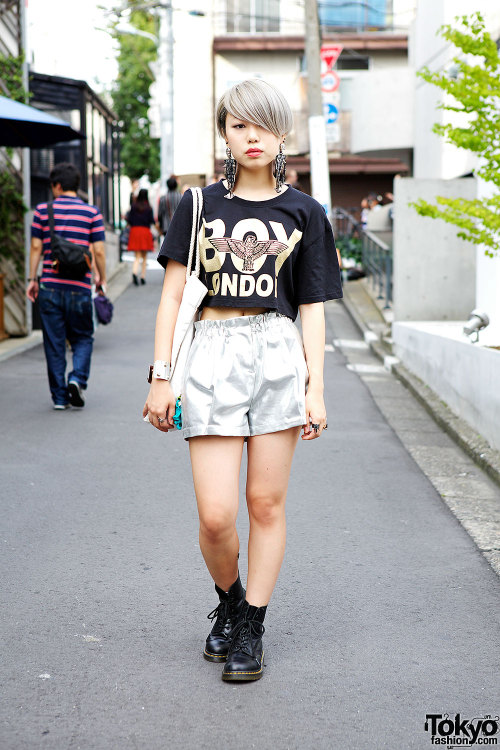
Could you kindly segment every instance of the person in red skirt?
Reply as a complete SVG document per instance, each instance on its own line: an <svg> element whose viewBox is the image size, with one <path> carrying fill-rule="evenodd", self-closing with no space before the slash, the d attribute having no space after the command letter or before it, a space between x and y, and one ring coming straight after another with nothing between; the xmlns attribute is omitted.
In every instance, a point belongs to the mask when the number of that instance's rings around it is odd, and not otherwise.
<svg viewBox="0 0 500 750"><path fill-rule="evenodd" d="M126 217L127 222L130 226L130 230L128 244L128 250L136 253L133 265L133 281L135 285L139 286L139 280L138 276L139 268L142 262L140 281L141 284L145 284L147 257L147 252L154 250L154 245L152 233L150 228L154 223L153 211L148 199L148 191L145 189L141 189L136 198L132 203L131 207Z"/></svg>

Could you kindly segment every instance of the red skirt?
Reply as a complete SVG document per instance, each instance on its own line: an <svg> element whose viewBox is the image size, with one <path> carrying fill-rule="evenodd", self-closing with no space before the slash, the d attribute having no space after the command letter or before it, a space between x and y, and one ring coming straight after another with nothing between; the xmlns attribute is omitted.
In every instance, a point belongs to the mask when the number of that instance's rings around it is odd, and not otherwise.
<svg viewBox="0 0 500 750"><path fill-rule="evenodd" d="M138 226L132 226L130 230L128 242L128 250L136 252L139 251L148 252L154 249L153 237L151 231L148 227Z"/></svg>

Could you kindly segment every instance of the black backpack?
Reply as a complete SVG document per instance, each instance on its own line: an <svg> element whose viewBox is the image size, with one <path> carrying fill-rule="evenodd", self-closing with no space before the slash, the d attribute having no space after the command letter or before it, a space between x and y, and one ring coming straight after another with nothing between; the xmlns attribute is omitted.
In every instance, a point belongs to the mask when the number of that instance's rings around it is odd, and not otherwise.
<svg viewBox="0 0 500 750"><path fill-rule="evenodd" d="M72 242L55 233L54 224L53 202L49 202L47 207L49 220L50 234L51 238L52 266L62 277L75 280L82 279L87 272L91 270L92 262L92 256L89 248L85 246Z"/></svg>

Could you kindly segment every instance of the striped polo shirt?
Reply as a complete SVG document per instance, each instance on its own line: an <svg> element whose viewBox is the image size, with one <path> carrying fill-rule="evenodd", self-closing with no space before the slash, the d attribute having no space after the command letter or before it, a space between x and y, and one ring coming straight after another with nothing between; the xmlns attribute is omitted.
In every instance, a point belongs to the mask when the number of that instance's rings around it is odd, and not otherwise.
<svg viewBox="0 0 500 750"><path fill-rule="evenodd" d="M87 247L92 243L105 240L105 234L103 220L97 207L87 204L81 199L76 197L63 195L55 199L53 208L54 216L54 227L56 232L68 240ZM31 230L31 236L42 240L43 246L43 262L40 282L50 288L64 289L91 293L91 286L92 276L89 271L81 280L66 279L57 271L52 268L52 260L51 243L47 203L41 203L35 208Z"/></svg>

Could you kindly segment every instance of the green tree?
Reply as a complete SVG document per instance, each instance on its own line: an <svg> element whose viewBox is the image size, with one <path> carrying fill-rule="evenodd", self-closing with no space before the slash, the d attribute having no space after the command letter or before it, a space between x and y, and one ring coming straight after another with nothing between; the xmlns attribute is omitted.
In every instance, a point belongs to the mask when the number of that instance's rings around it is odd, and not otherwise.
<svg viewBox="0 0 500 750"><path fill-rule="evenodd" d="M486 254L493 257L500 248L500 55L495 42L485 28L484 22L479 12L468 16L456 17L457 29L447 24L440 28L440 35L459 50L449 69L432 72L425 66L418 74L424 80L440 88L446 95L440 109L467 117L460 127L450 123L434 124L433 131L445 138L448 143L477 154L481 159L475 174L494 186L491 197L482 200L436 197L437 205L420 200L412 204L420 215L441 219L460 228L457 236L476 244L484 244Z"/></svg>
<svg viewBox="0 0 500 750"><path fill-rule="evenodd" d="M119 68L118 77L112 92L113 104L121 126L120 142L121 146L121 158L124 173L133 180L147 174L152 182L158 180L160 171L159 141L150 136L150 126L148 115L150 100L150 87L154 77L148 65L157 59L156 45L153 41L141 36L132 34L120 34L117 30L115 34L119 42L118 64ZM139 30L155 34L157 33L154 16L142 10L132 10L130 17L130 24ZM134 8L134 2L129 2L130 8Z"/></svg>

